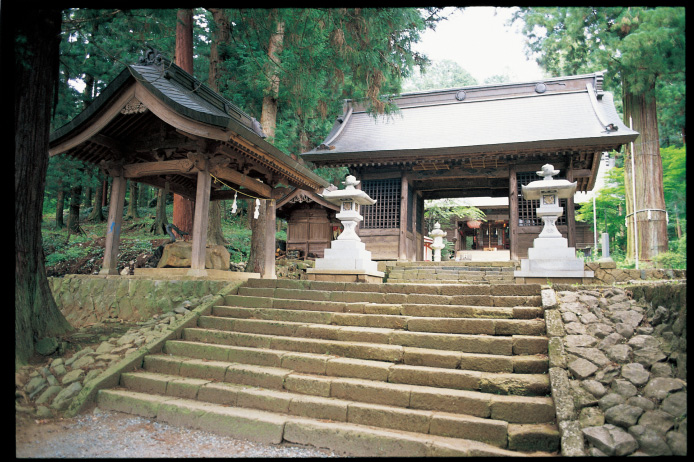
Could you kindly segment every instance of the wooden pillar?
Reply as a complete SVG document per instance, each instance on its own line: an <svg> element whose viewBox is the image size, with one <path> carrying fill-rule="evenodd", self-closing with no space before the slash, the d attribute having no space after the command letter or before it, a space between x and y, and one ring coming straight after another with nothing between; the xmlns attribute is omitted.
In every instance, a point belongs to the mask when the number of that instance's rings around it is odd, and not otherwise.
<svg viewBox="0 0 694 462"><path fill-rule="evenodd" d="M111 193L107 226L107 231L102 268L99 274L104 275L115 275L119 274L117 268L119 247L126 185L126 180L121 168L119 174L112 179Z"/></svg>
<svg viewBox="0 0 694 462"><path fill-rule="evenodd" d="M509 164L509 228L510 250L510 260L519 260L518 255L518 235L519 221L518 200L517 185L516 164Z"/></svg>
<svg viewBox="0 0 694 462"><path fill-rule="evenodd" d="M576 244L576 234L575 211L574 197L572 196L569 198L567 198L566 205L566 209L567 237L567 242L569 247L575 248ZM572 161L570 161L569 166L566 173L566 177L569 182L573 182L573 170ZM598 153L594 154L598 156Z"/></svg>
<svg viewBox="0 0 694 462"><path fill-rule="evenodd" d="M275 199L269 199L265 201L265 235L264 256L263 256L265 264L261 276L262 279L276 279L275 264L276 238L276 203Z"/></svg>
<svg viewBox="0 0 694 462"><path fill-rule="evenodd" d="M400 217L399 232L398 259L400 261L408 261L406 247L407 249L407 218L408 212L407 208L408 204L408 179L404 172L401 179Z"/></svg>
<svg viewBox="0 0 694 462"><path fill-rule="evenodd" d="M187 274L191 276L206 276L205 261L207 234L211 184L211 177L209 173L209 166L207 161L203 159L198 162L197 185L193 229L191 267Z"/></svg>

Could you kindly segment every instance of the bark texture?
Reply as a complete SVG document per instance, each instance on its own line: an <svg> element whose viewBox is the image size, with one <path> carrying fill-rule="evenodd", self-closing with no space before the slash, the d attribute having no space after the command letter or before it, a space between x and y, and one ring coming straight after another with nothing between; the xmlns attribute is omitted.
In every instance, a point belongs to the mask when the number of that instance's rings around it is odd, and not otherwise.
<svg viewBox="0 0 694 462"><path fill-rule="evenodd" d="M637 211L636 215L638 240L638 261L648 261L661 252L666 252L668 248L667 228L663 184L662 158L660 154L656 107L655 90L652 88L642 94L625 93L624 98L624 106L625 122L628 127L633 121L633 129L639 132L640 136L631 144L627 146L625 161L625 193L628 219L627 238L627 256L633 260L635 247L634 230L634 204ZM635 201L631 180L635 178ZM634 171L632 172L632 155L634 163Z"/></svg>
<svg viewBox="0 0 694 462"><path fill-rule="evenodd" d="M189 74L193 75L193 13L191 9L179 9L177 15L176 43L175 56L175 63ZM178 227L181 231L186 232L192 235L195 202L174 193L173 219L172 220L174 225Z"/></svg>
<svg viewBox="0 0 694 462"><path fill-rule="evenodd" d="M15 171L15 369L25 364L34 352L34 342L44 337L60 335L72 329L55 304L46 276L42 246L41 221L48 157L50 121L55 85L58 78L58 67L61 21L61 11L57 9L39 9L25 15L19 15L13 20L15 44L14 81Z"/></svg>

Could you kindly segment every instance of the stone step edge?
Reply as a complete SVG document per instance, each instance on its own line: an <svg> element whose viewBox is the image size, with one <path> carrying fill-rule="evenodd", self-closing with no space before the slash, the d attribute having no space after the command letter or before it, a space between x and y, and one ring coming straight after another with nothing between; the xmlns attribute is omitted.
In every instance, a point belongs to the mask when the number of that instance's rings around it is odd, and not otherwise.
<svg viewBox="0 0 694 462"><path fill-rule="evenodd" d="M252 296L287 299L350 303L356 302L414 304L441 304L448 305L471 304L481 304L489 306L506 306L525 305L530 300L540 303L541 293L533 294L517 294L511 295L491 294L465 294L455 293L443 294L411 293L407 294L399 293L313 290L257 287L240 287L236 295L243 296ZM465 286L455 286L442 284L436 287L442 291L447 288L451 293L456 289L461 289ZM475 288L480 288L478 284Z"/></svg>
<svg viewBox="0 0 694 462"><path fill-rule="evenodd" d="M411 306L418 305L426 306L431 305L475 307L493 307L498 308L521 307L532 307L537 308L541 307L541 295L521 296L462 295L454 296L428 295L419 295L415 296L398 294L376 294L383 295L390 300L374 301L380 297L371 297L372 293L364 292L365 297L361 300L321 300L322 295L317 295L314 291L311 299L302 294L305 298L296 298L284 297L262 292L262 295L230 294L224 296L224 304L245 303L241 306L273 308L276 299L278 304L291 306L291 302L323 303L331 311L343 311L350 307L355 313L370 307L372 311L384 306L387 311L387 306L395 307L405 305ZM481 303L474 303L476 299L483 299L489 298ZM469 297L469 299L460 299L463 297ZM428 297L440 297L434 299Z"/></svg>
<svg viewBox="0 0 694 462"><path fill-rule="evenodd" d="M481 313L507 309L515 310L514 318L521 319L532 319L541 317L545 310L540 306L497 306L475 305L419 304L401 303L403 304L389 303L355 302L340 302L290 299L237 295L225 297L220 303L213 306L224 306L253 309L269 309L314 312L322 312L367 315L422 316L414 313L426 312L427 317L467 317L488 318L488 316L468 316L463 314L467 312L477 312ZM439 316L434 315L438 312L446 313ZM533 314L532 318L527 317L529 312ZM460 316L455 315L460 312Z"/></svg>
<svg viewBox="0 0 694 462"><path fill-rule="evenodd" d="M380 342L369 339L373 337L391 337L395 333L468 335L484 335L496 337L504 337L516 335L537 336L546 336L546 325L544 319L522 319L426 317L420 316L408 316L401 325L387 326L366 326L333 324L310 321L290 321L270 319L253 319L224 316L199 316L198 326L238 332L257 333L298 337L315 334L320 338L337 340L339 336L349 337L354 341Z"/></svg>
<svg viewBox="0 0 694 462"><path fill-rule="evenodd" d="M244 408L224 407L178 398L159 397L118 390L100 390L99 395L100 408L137 415L173 425L209 431L236 438L271 444L289 443L328 448L352 456L410 457L453 456L521 456L525 454L474 441L381 429L340 422L336 423L276 414L263 411L254 411Z"/></svg>
<svg viewBox="0 0 694 462"><path fill-rule="evenodd" d="M121 386L130 391L201 401L229 406L253 409L302 417L373 426L381 428L441 436L470 439L506 449L508 442L508 426L519 426L505 421L439 411L426 411L327 397L313 396L281 390L281 391L251 386L214 382L210 380L182 378L174 375L138 371L125 374L121 377ZM536 424L554 428L555 424ZM456 424L453 432L452 423Z"/></svg>
<svg viewBox="0 0 694 462"><path fill-rule="evenodd" d="M409 384L382 382L374 380L355 378L322 376L304 373L298 373L282 368L257 366L160 354L146 357L142 368L146 371L228 383L295 392L308 395L339 398L371 403L426 410L435 410L467 414L479 417L505 420L511 423L545 423L554 421L556 417L552 398L545 394L538 396L517 395ZM456 405L462 409L456 411ZM518 410L525 411L518 415Z"/></svg>
<svg viewBox="0 0 694 462"><path fill-rule="evenodd" d="M304 290L368 293L387 293L445 295L441 290L447 291L446 284L439 284L435 287L430 288L431 284L419 283L406 283L400 288L388 283L356 283L302 280L285 279L249 279L239 286L242 288L272 288L281 289ZM495 284L491 285L487 283L473 284L462 284L468 289L472 290L477 285L478 295L503 295L504 290L520 291L524 293L515 295L539 295L541 290L541 284L518 284L510 282L506 284ZM406 292L397 292L397 288L408 291Z"/></svg>
<svg viewBox="0 0 694 462"><path fill-rule="evenodd" d="M186 358L217 361L226 363L286 370L290 372L324 377L353 378L388 383L408 385L430 386L438 388L465 389L487 393L503 393L512 390L518 392L523 387L527 388L526 392L518 395L533 396L541 396L550 393L550 385L548 372L484 371L398 363L282 351L220 346L182 340L171 340L166 343L164 353L177 358Z"/></svg>
<svg viewBox="0 0 694 462"><path fill-rule="evenodd" d="M406 305L403 309L407 314L341 312L285 308L262 308L226 305L213 305L211 316L241 319L274 320L288 322L305 322L350 327L387 327L403 329L411 320L422 319L434 321L443 319L452 320L522 320L526 321L545 318L543 308L527 307L456 307L452 309L449 305L429 305L426 309ZM416 314L422 311L427 313Z"/></svg>
<svg viewBox="0 0 694 462"><path fill-rule="evenodd" d="M381 355L390 360L401 362L406 347L470 353L495 354L502 356L512 356L516 354L532 355L537 354L548 354L548 339L544 336L513 335L509 336L494 336L467 334L441 334L422 332L394 331L388 336L387 341L357 341L345 339L348 335L336 340L314 337L303 337L231 331L198 327L190 327L183 330L182 339L191 340L202 335L207 337L211 335L225 341L245 341L254 345L219 342L226 345L248 346L285 349L281 346L303 344L310 350L318 350L322 353L332 350L335 354L366 359L371 358L349 355L352 353ZM385 359L379 356L372 359ZM315 328L315 334L320 332Z"/></svg>

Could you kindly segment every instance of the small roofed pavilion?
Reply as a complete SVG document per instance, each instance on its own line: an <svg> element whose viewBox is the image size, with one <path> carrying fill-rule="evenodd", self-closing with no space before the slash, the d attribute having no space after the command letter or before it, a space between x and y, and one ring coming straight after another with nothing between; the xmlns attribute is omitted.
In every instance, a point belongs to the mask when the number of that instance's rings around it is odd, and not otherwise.
<svg viewBox="0 0 694 462"><path fill-rule="evenodd" d="M126 181L130 180L161 188L168 182L171 191L195 202L191 268L187 275L205 277L205 254L209 201L232 199L238 191L243 196L266 201L265 251L265 270L261 278L275 278L275 203L285 186L318 192L330 185L306 167L302 161L281 151L268 142L257 121L151 48L137 64L128 66L106 87L90 106L68 123L51 134L49 152L51 156L64 154L98 166L113 178L102 274L117 274L117 260Z"/></svg>

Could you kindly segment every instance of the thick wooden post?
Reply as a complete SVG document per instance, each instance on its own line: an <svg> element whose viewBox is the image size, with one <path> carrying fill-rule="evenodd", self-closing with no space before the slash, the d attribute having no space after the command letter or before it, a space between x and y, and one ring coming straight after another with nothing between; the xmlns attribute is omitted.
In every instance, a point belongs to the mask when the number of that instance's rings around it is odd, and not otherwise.
<svg viewBox="0 0 694 462"><path fill-rule="evenodd" d="M275 199L270 199L266 201L265 226L265 231L264 262L265 262L261 278L266 279L276 279L275 264L276 238L276 204Z"/></svg>
<svg viewBox="0 0 694 462"><path fill-rule="evenodd" d="M211 183L211 177L209 173L209 166L207 160L201 160L197 176L197 185L193 229L191 268L187 274L193 276L206 276L207 272L205 268L205 259L210 197Z"/></svg>
<svg viewBox="0 0 694 462"><path fill-rule="evenodd" d="M115 275L119 274L117 268L119 247L126 185L126 179L121 170L119 176L113 176L107 226L107 231L102 268L99 274L106 275Z"/></svg>
<svg viewBox="0 0 694 462"><path fill-rule="evenodd" d="M517 183L516 166L515 164L509 164L509 228L510 250L510 260L518 260L518 232L519 222Z"/></svg>
<svg viewBox="0 0 694 462"><path fill-rule="evenodd" d="M398 258L401 261L406 261L408 260L406 248L407 248L407 220L408 212L407 208L408 204L408 177L403 173L401 180L400 216L399 233Z"/></svg>
<svg viewBox="0 0 694 462"><path fill-rule="evenodd" d="M566 209L567 237L568 246L575 248L576 244L576 234L575 211L574 197L572 196L566 200ZM572 161L570 161L566 174L566 179L570 182L574 182ZM599 153L595 153L594 155L599 155Z"/></svg>

